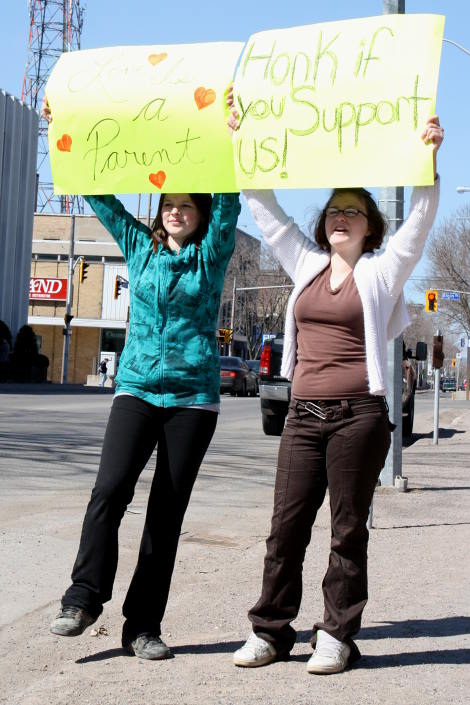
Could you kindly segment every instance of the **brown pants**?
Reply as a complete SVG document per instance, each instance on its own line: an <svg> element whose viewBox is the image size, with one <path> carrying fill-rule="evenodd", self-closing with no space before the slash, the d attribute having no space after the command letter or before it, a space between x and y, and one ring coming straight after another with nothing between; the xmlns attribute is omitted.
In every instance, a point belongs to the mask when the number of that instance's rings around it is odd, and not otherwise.
<svg viewBox="0 0 470 705"><path fill-rule="evenodd" d="M362 612L367 601L367 549L368 541L367 518L376 483L390 446L390 426L385 400L381 397L369 397L361 400L340 400L315 402L322 410L323 419L305 409L305 402L291 401L286 426L280 444L271 531L267 544L261 597L249 613L255 634L274 645L280 655L290 652L297 635L290 623L298 615L302 593L302 567L306 549L310 541L312 527L328 486L331 512L331 548L328 568L323 581L324 621L314 625L314 633L320 628L342 641L349 643L352 648L350 662L359 657L360 653L351 638L360 628Z"/></svg>

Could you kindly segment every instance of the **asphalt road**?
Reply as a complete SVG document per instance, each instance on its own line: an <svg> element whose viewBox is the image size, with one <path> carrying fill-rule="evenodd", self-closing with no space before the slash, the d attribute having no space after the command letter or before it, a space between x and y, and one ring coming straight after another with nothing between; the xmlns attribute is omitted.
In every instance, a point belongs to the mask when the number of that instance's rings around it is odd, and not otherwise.
<svg viewBox="0 0 470 705"><path fill-rule="evenodd" d="M68 395L56 395L0 394L0 472L2 479L2 492L48 492L52 490L73 490L91 487L99 462L102 441L113 396L106 393L93 395L75 393ZM271 476L280 439L265 437L262 431L259 398L236 398L225 395L222 400L218 426L204 463L202 478L222 468L224 476L228 477L233 473L238 480L257 471L261 476L267 467ZM144 482L155 467L155 453L143 473Z"/></svg>

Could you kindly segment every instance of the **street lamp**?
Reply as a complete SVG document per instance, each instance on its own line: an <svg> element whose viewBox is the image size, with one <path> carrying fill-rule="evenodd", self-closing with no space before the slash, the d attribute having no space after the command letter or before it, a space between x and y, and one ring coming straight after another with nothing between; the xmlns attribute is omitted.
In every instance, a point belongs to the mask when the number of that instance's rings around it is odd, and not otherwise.
<svg viewBox="0 0 470 705"><path fill-rule="evenodd" d="M456 42L452 40L446 39L448 38L443 38L443 42L447 42L447 43L451 44L459 49L463 52L470 56L470 50L467 49L461 45Z"/></svg>
<svg viewBox="0 0 470 705"><path fill-rule="evenodd" d="M456 189L457 192L460 193L470 192L470 187L460 186L459 185Z"/></svg>

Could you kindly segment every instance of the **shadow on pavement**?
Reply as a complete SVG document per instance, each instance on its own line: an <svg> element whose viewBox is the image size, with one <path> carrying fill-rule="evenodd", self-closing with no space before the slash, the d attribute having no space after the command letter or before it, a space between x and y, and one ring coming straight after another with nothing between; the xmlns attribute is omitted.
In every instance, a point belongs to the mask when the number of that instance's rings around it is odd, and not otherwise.
<svg viewBox="0 0 470 705"><path fill-rule="evenodd" d="M174 655L183 654L198 654L231 653L242 646L246 642L244 641L223 642L217 643L185 645L179 646L171 646L171 650ZM95 653L76 660L76 664L83 664L100 661L123 656L128 657L132 657L128 652L121 648L114 648Z"/></svg>
<svg viewBox="0 0 470 705"><path fill-rule="evenodd" d="M403 437L402 443L403 447L409 447L418 441L422 439L433 439L433 431L431 431L427 433L414 433L409 437ZM466 430L461 430L450 428L439 428L439 439L449 439L458 434L466 433Z"/></svg>
<svg viewBox="0 0 470 705"><path fill-rule="evenodd" d="M436 523L429 523L406 525L399 525L376 527L378 526L373 526L373 531L386 531L398 529L402 529L425 528L443 526L449 526L470 525L470 522L440 522Z"/></svg>
<svg viewBox="0 0 470 705"><path fill-rule="evenodd" d="M385 622L362 628L357 640L397 638L445 637L462 635L470 633L470 618L465 616L452 617L424 620L414 619L395 622ZM442 664L453 664L470 663L470 648L437 650L417 652L405 652L394 654L363 656L359 663L360 667L368 669L420 665L435 663ZM223 642L204 644L192 644L170 647L174 655L193 654L207 654L222 653L231 654L243 645L245 641L227 641ZM86 664L130 655L122 648L114 648L98 652L76 660L76 664ZM310 644L311 630L302 630L297 633L297 642ZM307 661L311 652L307 654L296 654L290 657L294 661Z"/></svg>
<svg viewBox="0 0 470 705"><path fill-rule="evenodd" d="M437 491L441 492L442 491L461 491L470 490L470 486L440 486L438 487L422 487L408 488L408 492L427 492L431 491L432 492ZM459 522L462 523L467 523L465 522Z"/></svg>
<svg viewBox="0 0 470 705"><path fill-rule="evenodd" d="M380 656L363 656L357 663L357 667L364 669L369 669L426 665L427 664L466 664L470 663L470 649L461 648L463 649L436 650L430 651L402 653L398 654L391 654Z"/></svg>
<svg viewBox="0 0 470 705"><path fill-rule="evenodd" d="M453 616L433 619L413 619L394 622L390 621L375 623L376 626L369 626L361 628L358 639L405 638L440 637L444 637L468 634L470 631L470 617L464 616Z"/></svg>
<svg viewBox="0 0 470 705"><path fill-rule="evenodd" d="M113 648L98 652L76 660L75 663L79 664L83 664L102 661L105 660L118 657L133 657L129 653L122 648Z"/></svg>

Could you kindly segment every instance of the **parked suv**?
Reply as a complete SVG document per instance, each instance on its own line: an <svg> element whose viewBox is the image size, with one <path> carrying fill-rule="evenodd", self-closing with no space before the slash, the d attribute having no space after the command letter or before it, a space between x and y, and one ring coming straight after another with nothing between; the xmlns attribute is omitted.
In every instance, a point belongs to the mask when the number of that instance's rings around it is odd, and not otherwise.
<svg viewBox="0 0 470 705"><path fill-rule="evenodd" d="M266 435L281 435L283 430L291 395L291 382L280 375L284 338L283 334L278 334L272 339L266 341L263 347L260 363L259 376L259 391L261 403L262 421L263 430ZM416 348L416 354L413 356L411 349L406 349L403 345L402 373L402 409L403 413L402 422L403 436L411 436L413 427L415 394L417 383L415 360L427 360L427 345L423 342L418 342Z"/></svg>

